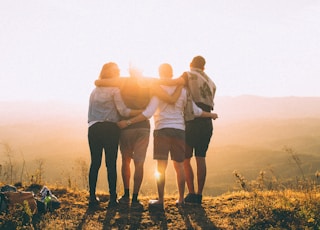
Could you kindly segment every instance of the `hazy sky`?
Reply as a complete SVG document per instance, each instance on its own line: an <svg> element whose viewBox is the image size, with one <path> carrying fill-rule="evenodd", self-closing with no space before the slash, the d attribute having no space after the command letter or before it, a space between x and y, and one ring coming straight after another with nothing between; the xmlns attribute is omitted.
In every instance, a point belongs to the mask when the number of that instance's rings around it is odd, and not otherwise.
<svg viewBox="0 0 320 230"><path fill-rule="evenodd" d="M201 54L207 59L206 70L218 86L217 96L234 96L249 94L271 97L280 96L320 96L320 0L174 0L62 0L2 0L0 4L0 100L57 100L88 103L88 98L93 86L93 82L97 77L104 62L115 61L120 65L122 75L126 75L130 63L142 69L145 75L156 76L159 63L168 62L173 65L175 76L179 76L183 71L187 70L192 57Z"/></svg>

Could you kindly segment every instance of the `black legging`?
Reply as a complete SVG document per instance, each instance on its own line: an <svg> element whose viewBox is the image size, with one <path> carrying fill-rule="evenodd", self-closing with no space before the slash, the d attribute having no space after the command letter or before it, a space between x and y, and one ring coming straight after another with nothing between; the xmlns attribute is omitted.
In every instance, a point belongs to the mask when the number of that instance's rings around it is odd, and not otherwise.
<svg viewBox="0 0 320 230"><path fill-rule="evenodd" d="M105 153L105 162L107 169L107 174L109 187L109 191L110 195L116 195L117 172L116 163L117 159L119 138L120 134L120 130L116 124L112 122L98 122L93 125L89 127L88 133L88 137L91 155L91 163L90 167L89 178L90 198L95 198L96 188L98 173L101 165L103 148Z"/></svg>

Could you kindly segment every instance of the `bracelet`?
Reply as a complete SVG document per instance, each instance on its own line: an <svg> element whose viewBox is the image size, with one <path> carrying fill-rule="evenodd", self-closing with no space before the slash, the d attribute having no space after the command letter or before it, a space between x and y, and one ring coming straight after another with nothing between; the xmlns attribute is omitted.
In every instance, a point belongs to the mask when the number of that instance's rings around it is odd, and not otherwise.
<svg viewBox="0 0 320 230"><path fill-rule="evenodd" d="M126 122L127 126L130 126L132 124L131 120L127 120Z"/></svg>

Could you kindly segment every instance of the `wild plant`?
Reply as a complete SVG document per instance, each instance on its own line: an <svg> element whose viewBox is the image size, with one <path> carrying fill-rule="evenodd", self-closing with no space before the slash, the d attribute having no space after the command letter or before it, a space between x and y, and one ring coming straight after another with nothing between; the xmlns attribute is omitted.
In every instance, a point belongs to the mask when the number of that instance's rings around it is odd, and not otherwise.
<svg viewBox="0 0 320 230"><path fill-rule="evenodd" d="M43 183L43 179L44 179L43 177L45 173L44 164L45 166L45 159L41 158L39 158L35 160L36 162L37 168L36 166L35 179L35 183L39 184Z"/></svg>
<svg viewBox="0 0 320 230"><path fill-rule="evenodd" d="M302 167L302 162L297 152L292 149L292 148L285 146L284 149L285 152L290 155L295 164L300 172L302 177L302 181L300 181L298 177L296 178L298 187L299 187L303 188L301 189L308 188L307 184L307 180L306 179L305 174Z"/></svg>
<svg viewBox="0 0 320 230"><path fill-rule="evenodd" d="M77 159L76 162L76 166L77 170L80 174L79 173L80 177L77 177L81 180L82 188L84 188L88 190L88 179L89 167L87 162L83 159Z"/></svg>
<svg viewBox="0 0 320 230"><path fill-rule="evenodd" d="M266 172L262 170L261 170L258 177L257 182L258 180L258 187L260 190L264 190L265 188L265 182L266 184L265 180L265 176Z"/></svg>
<svg viewBox="0 0 320 230"><path fill-rule="evenodd" d="M244 176L241 175L238 171L234 170L233 173L234 177L235 176L237 180L237 182L244 191L248 191L249 189L247 182L247 181Z"/></svg>
<svg viewBox="0 0 320 230"><path fill-rule="evenodd" d="M23 162L20 176L20 182L22 182L23 181L23 177L26 163L24 158L23 155L24 154L20 154L22 155Z"/></svg>
<svg viewBox="0 0 320 230"><path fill-rule="evenodd" d="M0 219L2 219L2 221L0 221L0 229L34 229L32 222L33 215L29 205L27 201L24 201L23 204L18 203L13 205L13 207L9 208L7 212L5 213L1 213L0 215Z"/></svg>
<svg viewBox="0 0 320 230"><path fill-rule="evenodd" d="M14 159L14 152L11 146L7 143L0 143L3 147L3 154L6 156L2 159L7 159L1 167L1 174L5 183L9 183L12 184L14 180L16 180L15 176L16 174Z"/></svg>

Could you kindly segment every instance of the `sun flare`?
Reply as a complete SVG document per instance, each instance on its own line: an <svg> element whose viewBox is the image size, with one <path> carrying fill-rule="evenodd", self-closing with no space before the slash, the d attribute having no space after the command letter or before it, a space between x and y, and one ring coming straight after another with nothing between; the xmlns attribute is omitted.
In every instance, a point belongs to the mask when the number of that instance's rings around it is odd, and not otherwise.
<svg viewBox="0 0 320 230"><path fill-rule="evenodd" d="M156 170L155 169L154 175L157 181L158 180L159 180L161 174Z"/></svg>

